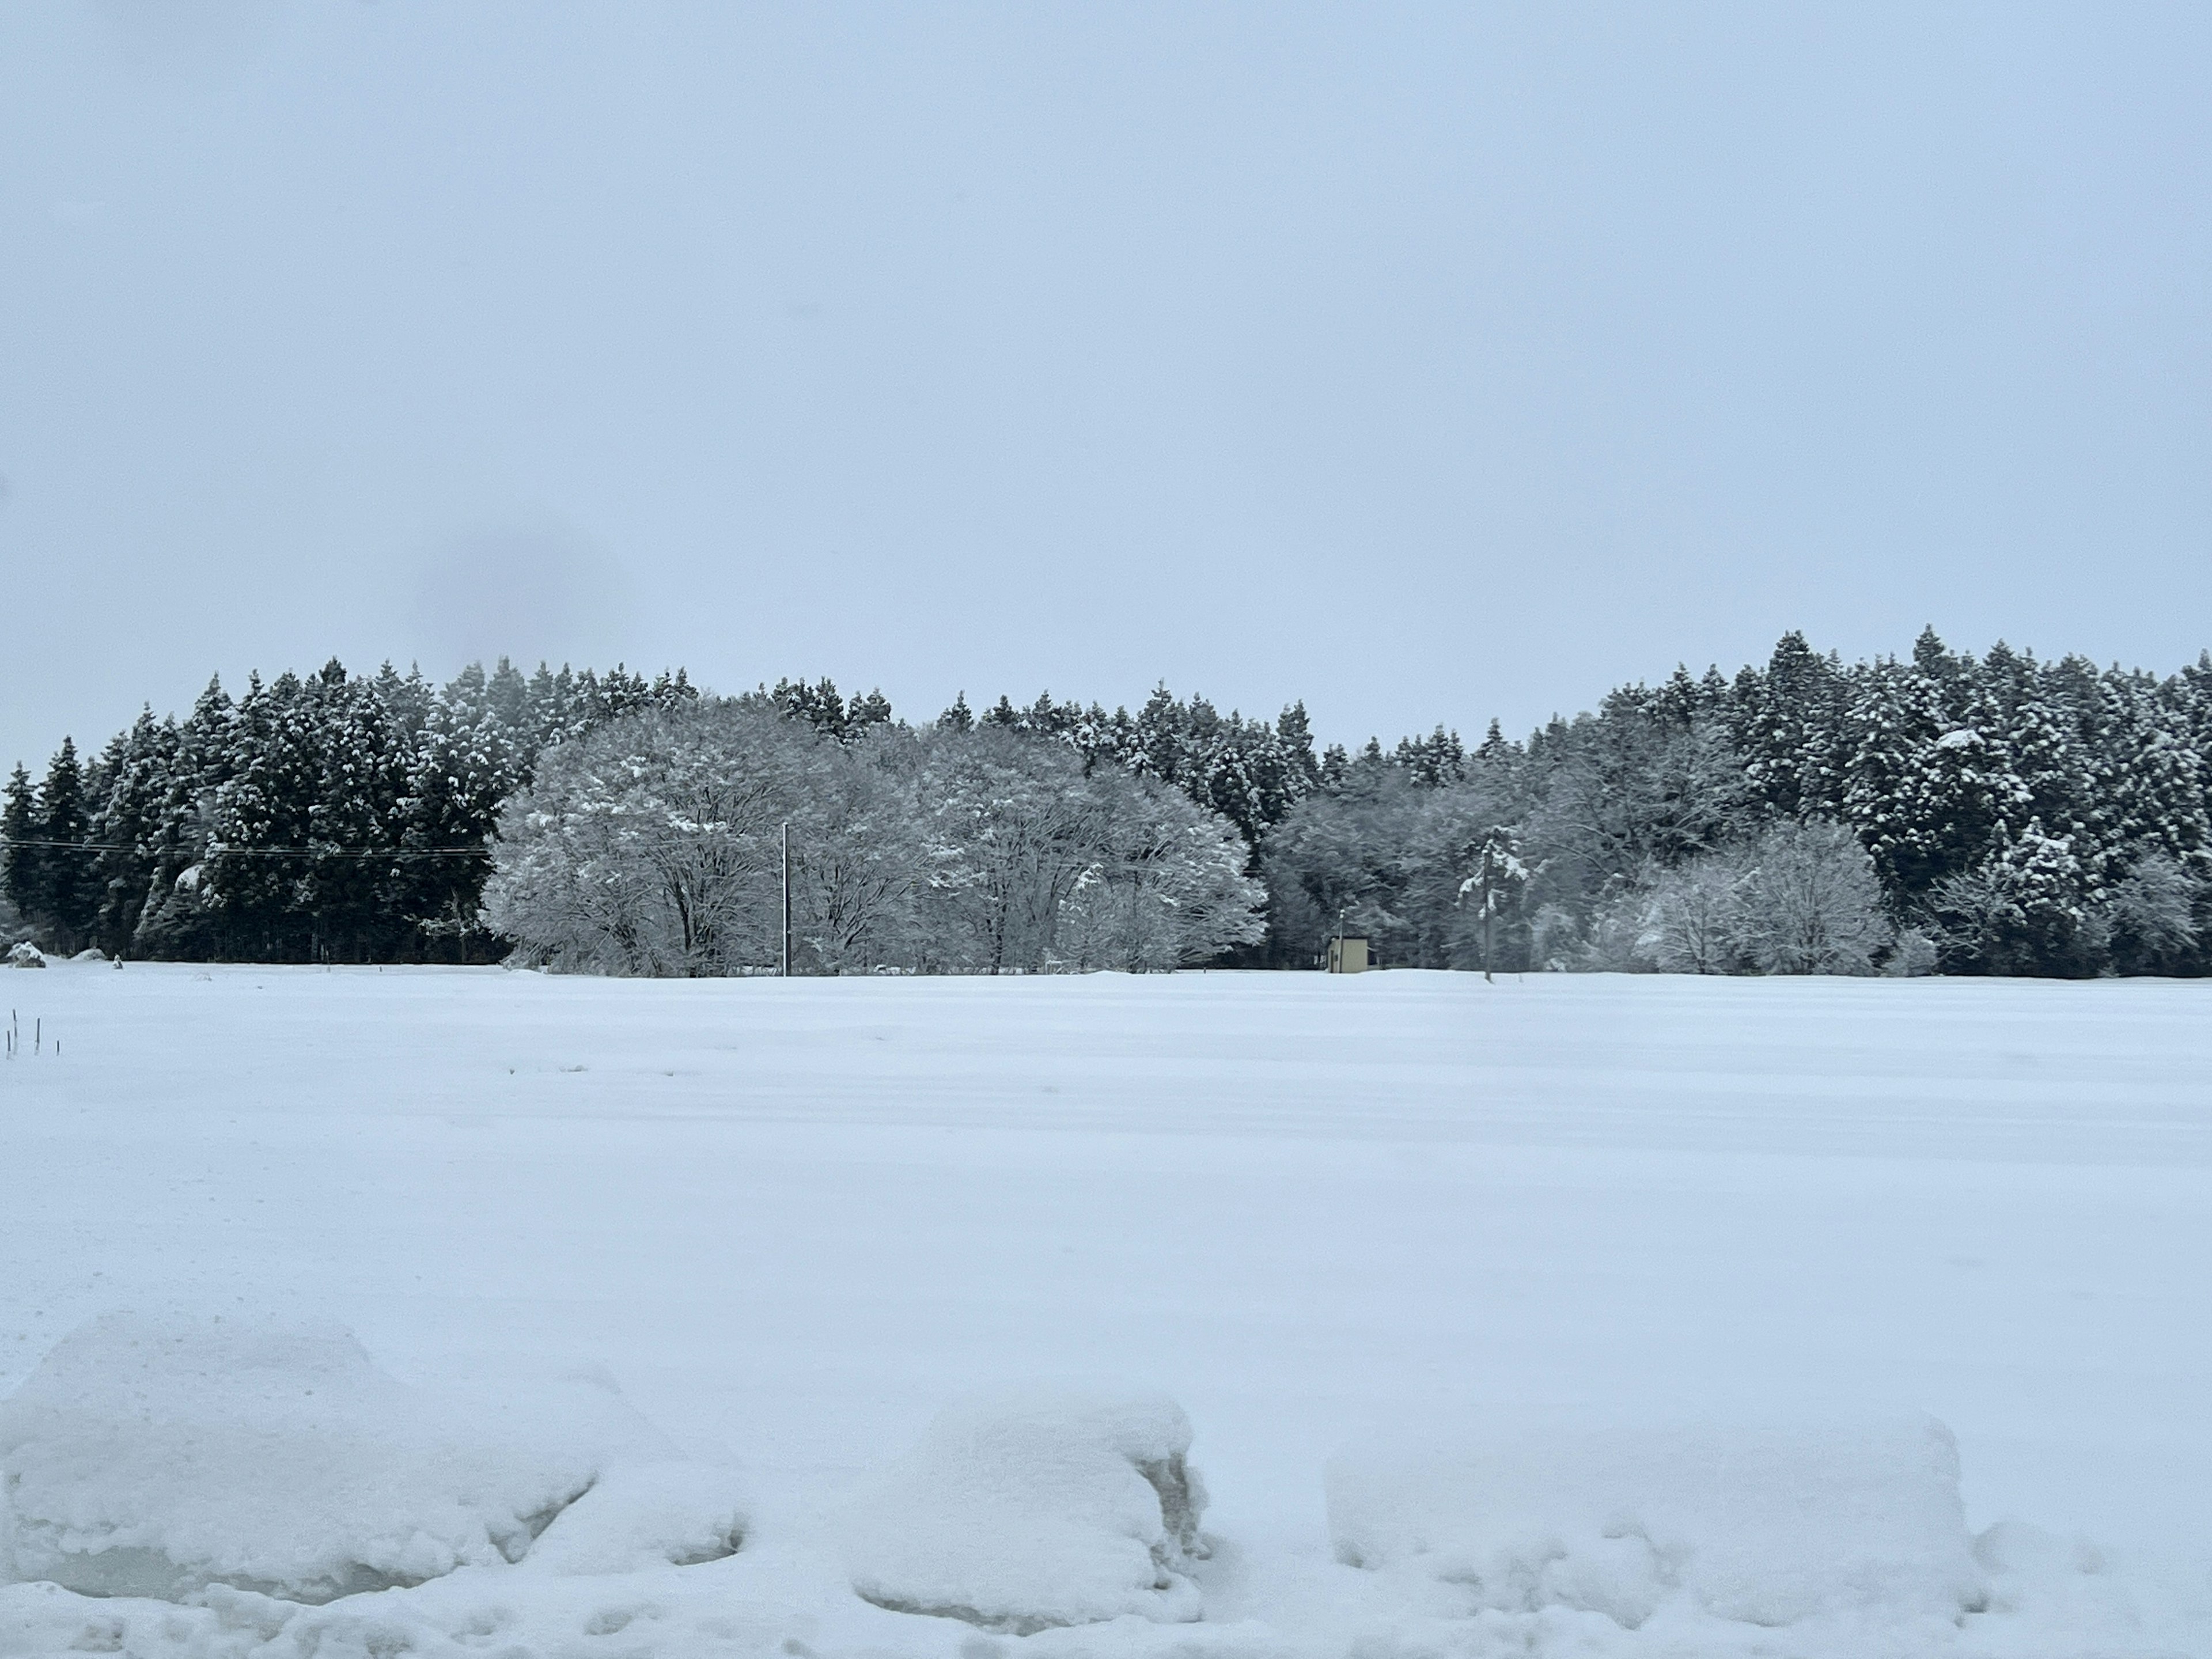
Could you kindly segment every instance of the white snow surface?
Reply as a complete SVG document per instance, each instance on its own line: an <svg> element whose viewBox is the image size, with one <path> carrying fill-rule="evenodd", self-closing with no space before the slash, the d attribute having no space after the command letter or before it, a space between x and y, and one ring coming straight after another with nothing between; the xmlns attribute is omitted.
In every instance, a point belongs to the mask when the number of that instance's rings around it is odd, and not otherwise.
<svg viewBox="0 0 2212 1659"><path fill-rule="evenodd" d="M1556 1607L1594 1612L1634 1630L1677 1596L1723 1620L1776 1627L1834 1613L1948 1626L1990 1600L1965 1519L1955 1441L1933 1418L1872 1424L1686 1425L1626 1420L1583 1425L1492 1418L1475 1434L1447 1424L1339 1455L1328 1470L1329 1523L1339 1560L1376 1571L1409 1571L1466 1587L1480 1607L1512 1613Z"/></svg>
<svg viewBox="0 0 2212 1659"><path fill-rule="evenodd" d="M479 970L286 970L59 963L10 980L11 1012L52 1040L0 1067L0 1656L109 1651L159 1659L349 1659L373 1655L1382 1659L1430 1656L1952 1656L2051 1659L2212 1655L2211 984L1368 975L645 983ZM1173 1515L1155 1478L1164 1449L1203 1468L1211 1501Z"/></svg>
<svg viewBox="0 0 2212 1659"><path fill-rule="evenodd" d="M964 1402L939 1414L918 1446L853 1506L845 1547L855 1590L880 1607L963 1618L982 1627L1020 1633L1130 1616L1170 1622L1198 1620L1202 1601L1188 1572L1207 1552L1198 1530L1206 1494L1188 1463L1192 1427L1181 1408L1164 1398L1074 1398L1047 1393Z"/></svg>

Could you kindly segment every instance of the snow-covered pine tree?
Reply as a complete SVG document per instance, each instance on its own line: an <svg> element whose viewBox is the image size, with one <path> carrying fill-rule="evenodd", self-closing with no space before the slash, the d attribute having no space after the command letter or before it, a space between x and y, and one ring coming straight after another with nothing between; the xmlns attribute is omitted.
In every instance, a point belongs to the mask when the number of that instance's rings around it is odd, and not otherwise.
<svg viewBox="0 0 2212 1659"><path fill-rule="evenodd" d="M1158 684L1135 717L1134 745L1125 761L1129 769L1139 775L1156 777L1168 783L1181 783L1186 770L1185 738L1188 714L1164 683Z"/></svg>
<svg viewBox="0 0 2212 1659"><path fill-rule="evenodd" d="M24 913L42 925L57 949L73 953L88 943L98 909L98 872L93 855L82 848L89 838L91 811L87 798L84 775L73 740L66 735L50 764L40 790L36 836L48 845L39 848L33 903Z"/></svg>
<svg viewBox="0 0 2212 1659"><path fill-rule="evenodd" d="M1795 817L1833 811L1843 791L1845 690L1839 665L1812 651L1802 633L1793 630L1779 640L1764 672L1748 671L1739 678L1730 700L1733 741L1741 761L1750 801L1769 817Z"/></svg>
<svg viewBox="0 0 2212 1659"><path fill-rule="evenodd" d="M534 726L527 680L507 656L498 657L492 671L486 678L484 696L487 708L503 731L516 738L532 731Z"/></svg>
<svg viewBox="0 0 2212 1659"><path fill-rule="evenodd" d="M312 922L311 950L320 960L384 960L403 946L407 931L393 913L392 886L400 877L399 861L384 855L396 850L404 826L400 805L408 780L408 746L374 681L349 678L335 659L307 684L304 708L318 762L318 783L307 817L307 842L316 855L306 863L301 901Z"/></svg>
<svg viewBox="0 0 2212 1659"><path fill-rule="evenodd" d="M848 718L847 707L834 682L826 677L811 685L801 679L780 678L774 689L764 693L769 702L787 717L801 720L824 735L842 741L847 736Z"/></svg>
<svg viewBox="0 0 2212 1659"><path fill-rule="evenodd" d="M406 763L406 786L397 804L398 840L404 856L395 860L390 891L401 918L434 954L465 957L481 940L476 914L488 863L469 851L489 844L501 803L521 781L524 764L514 740L489 705L482 669L472 665L442 689ZM605 686L586 671L581 702L586 708L605 707Z"/></svg>
<svg viewBox="0 0 2212 1659"><path fill-rule="evenodd" d="M847 709L848 738L857 738L873 726L890 724L893 718L892 706L878 687L852 699Z"/></svg>
<svg viewBox="0 0 2212 1659"><path fill-rule="evenodd" d="M211 793L210 848L199 890L214 916L222 954L241 960L305 960L313 944L313 919L307 902L308 865L295 850L307 845L321 771L313 709L297 676L287 670L266 685L252 674L232 724L226 777Z"/></svg>
<svg viewBox="0 0 2212 1659"><path fill-rule="evenodd" d="M1893 908L1903 912L1916 904L1936 881L1965 866L1983 848L1995 819L1972 802L1972 822L1961 823L1960 795L1978 754L1961 757L1959 750L1979 750L1980 736L1953 726L1942 686L1921 667L1884 658L1856 673L1846 718L1850 746L1844 770L1843 814L1867 847Z"/></svg>
<svg viewBox="0 0 2212 1659"><path fill-rule="evenodd" d="M526 722L536 747L541 750L580 729L573 726L574 677L566 663L556 675L542 659L528 683Z"/></svg>
<svg viewBox="0 0 2212 1659"><path fill-rule="evenodd" d="M34 787L26 768L19 760L10 774L0 809L0 836L6 842L0 849L0 890L13 910L28 924L33 921L33 910L40 893L38 849L30 844L39 838L39 808Z"/></svg>
<svg viewBox="0 0 2212 1659"><path fill-rule="evenodd" d="M2100 786L2099 757L2081 739L2081 722L2066 705L2065 688L2044 672L2029 653L2015 653L2000 641L1983 662L1984 702L1993 708L2011 772L2009 819L2023 812L2039 822L2045 833L2063 837L2073 850L2092 891L2101 884L2106 860L2105 806L2109 793Z"/></svg>
<svg viewBox="0 0 2212 1659"><path fill-rule="evenodd" d="M98 859L99 906L94 926L94 942L110 954L120 957L131 952L157 862L161 812L170 795L180 733L173 720L156 720L148 707L118 742L111 763L104 768L107 782L94 818L93 838L107 848Z"/></svg>
<svg viewBox="0 0 2212 1659"><path fill-rule="evenodd" d="M1496 927L1499 915L1517 908L1532 874L1521 854L1520 837L1513 826L1499 824L1486 830L1472 846L1456 896L1460 906L1480 918L1483 971L1486 982L1492 978Z"/></svg>
<svg viewBox="0 0 2212 1659"><path fill-rule="evenodd" d="M2112 687L2114 717L2110 728L2112 752L2105 794L2120 859L2124 863L2153 850L2163 851L2185 870L2212 878L2212 812L2208 812L2207 757L2191 731L2185 682L2175 680L2162 685L2138 681Z"/></svg>
<svg viewBox="0 0 2212 1659"><path fill-rule="evenodd" d="M148 845L152 867L132 944L133 954L161 958L199 957L215 949L214 917L203 890L205 856L211 830L213 794L228 776L236 709L217 678L212 678L179 729L153 834Z"/></svg>
<svg viewBox="0 0 2212 1659"><path fill-rule="evenodd" d="M1301 699L1285 707L1273 724L1279 752L1286 768L1285 793L1291 804L1312 790L1320 781L1320 765L1306 707Z"/></svg>
<svg viewBox="0 0 2212 1659"><path fill-rule="evenodd" d="M1438 724L1428 738L1401 738L1392 758L1407 770L1412 781L1420 788L1441 788L1465 781L1465 750L1457 732Z"/></svg>
<svg viewBox="0 0 2212 1659"><path fill-rule="evenodd" d="M1932 894L1933 907L1947 923L1948 957L1956 970L2007 975L2078 975L2090 970L2093 941L2086 937L2083 872L2066 838L2047 835L2039 820L2033 819L2018 832L2000 825L1990 859L1939 881Z"/></svg>

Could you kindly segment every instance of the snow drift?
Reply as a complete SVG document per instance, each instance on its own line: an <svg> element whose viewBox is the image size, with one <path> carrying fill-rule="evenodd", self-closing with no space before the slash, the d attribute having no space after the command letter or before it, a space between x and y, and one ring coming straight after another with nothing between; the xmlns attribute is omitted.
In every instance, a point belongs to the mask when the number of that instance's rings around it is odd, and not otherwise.
<svg viewBox="0 0 2212 1659"><path fill-rule="evenodd" d="M1555 1606L1601 1613L1633 1630L1676 1597L1719 1618L1776 1627L1824 1613L1891 1623L1934 1618L1952 1622L1986 1601L1960 1500L1958 1455L1949 1430L1930 1418L1846 1426L1735 1429L1620 1424L1583 1427L1529 1420L1347 1453L1331 1463L1327 1478L1330 1532L1339 1558L1351 1565L1435 1577L1473 1592L1476 1607L1524 1613Z"/></svg>
<svg viewBox="0 0 2212 1659"><path fill-rule="evenodd" d="M945 1615L1016 1635L1132 1615L1166 1623L1199 1618L1201 1599L1187 1571L1208 1553L1198 1528L1206 1497L1188 1460L1192 1429L1182 1409L1162 1397L1124 1399L1038 1395L979 1400L945 1411L849 1521L846 1555L856 1592L890 1610Z"/></svg>
<svg viewBox="0 0 2212 1659"><path fill-rule="evenodd" d="M528 1568L569 1576L623 1574L671 1565L696 1565L736 1553L749 1524L738 1472L722 1464L659 1461L621 1465L604 1474L586 1493L561 1512L528 1551Z"/></svg>
<svg viewBox="0 0 2212 1659"><path fill-rule="evenodd" d="M0 1581L46 1580L86 1594L177 1598L218 1583L307 1603L428 1581L466 1565L519 1561L555 1517L592 1488L612 1456L661 1455L659 1437L606 1386L580 1381L495 1406L445 1399L389 1378L341 1326L225 1320L156 1321L117 1313L93 1322L63 1340L0 1409ZM678 1515L678 1530L728 1538L735 1516ZM617 1494L607 1516L623 1534ZM619 1539L600 1539L588 1553L605 1554Z"/></svg>

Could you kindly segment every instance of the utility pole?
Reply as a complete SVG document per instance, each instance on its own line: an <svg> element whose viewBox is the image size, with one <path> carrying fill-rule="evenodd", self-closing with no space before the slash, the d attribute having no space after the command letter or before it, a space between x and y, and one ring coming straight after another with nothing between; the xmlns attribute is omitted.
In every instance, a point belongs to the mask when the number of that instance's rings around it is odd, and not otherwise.
<svg viewBox="0 0 2212 1659"><path fill-rule="evenodd" d="M789 827L787 821L781 826L781 939L779 976L789 976L791 920L790 896Z"/></svg>

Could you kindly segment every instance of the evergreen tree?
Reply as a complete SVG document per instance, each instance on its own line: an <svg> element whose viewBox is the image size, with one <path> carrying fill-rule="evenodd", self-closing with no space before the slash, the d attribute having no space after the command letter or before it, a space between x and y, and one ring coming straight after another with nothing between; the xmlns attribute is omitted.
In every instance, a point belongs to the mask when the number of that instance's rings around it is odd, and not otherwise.
<svg viewBox="0 0 2212 1659"><path fill-rule="evenodd" d="M1442 788L1465 780L1465 751L1456 732L1448 732L1440 723L1427 739L1401 738L1392 758L1407 770L1416 787Z"/></svg>
<svg viewBox="0 0 2212 1659"><path fill-rule="evenodd" d="M504 732L518 735L529 731L535 725L531 716L527 681L507 657L501 656L485 683L485 703L491 715Z"/></svg>
<svg viewBox="0 0 2212 1659"><path fill-rule="evenodd" d="M396 949L402 932L392 913L392 886L398 878L398 861L384 855L395 849L401 830L399 804L407 781L408 751L374 682L349 679L334 659L308 686L305 713L317 764L316 793L307 813L307 843L314 852L304 872L301 900L311 925L310 949L313 960L380 960ZM518 706L515 719L527 718Z"/></svg>
<svg viewBox="0 0 2212 1659"><path fill-rule="evenodd" d="M801 680L780 679L774 690L766 693L768 700L787 717L804 721L824 735L842 741L848 733L848 711L833 681L825 677L811 686Z"/></svg>
<svg viewBox="0 0 2212 1659"><path fill-rule="evenodd" d="M1170 784L1179 782L1184 772L1183 738L1188 713L1163 683L1156 687L1134 718L1133 746L1125 763L1130 770L1141 776L1153 776Z"/></svg>
<svg viewBox="0 0 2212 1659"><path fill-rule="evenodd" d="M417 667L411 666L408 675L401 676L388 659L381 664L373 679L376 697L386 711L400 742L412 743L427 722L434 694ZM552 729L541 724L538 727L541 743L553 741ZM541 712L533 707L533 720L542 720Z"/></svg>
<svg viewBox="0 0 2212 1659"><path fill-rule="evenodd" d="M133 942L133 953L158 957L192 957L212 953L216 946L216 921L202 884L211 830L213 795L228 775L236 708L217 679L212 678L181 726L149 848L153 866Z"/></svg>
<svg viewBox="0 0 2212 1659"><path fill-rule="evenodd" d="M0 881L9 904L27 922L33 921L34 910L42 898L40 849L31 844L40 838L39 804L28 772L19 760L11 773L0 808L0 838L4 838L4 865L0 865Z"/></svg>
<svg viewBox="0 0 2212 1659"><path fill-rule="evenodd" d="M1288 805L1319 785L1321 775L1320 762L1315 748L1309 715L1302 699L1285 707L1275 723L1275 735L1286 768Z"/></svg>
<svg viewBox="0 0 2212 1659"><path fill-rule="evenodd" d="M280 849L301 845L312 792L299 733L294 728L299 681L288 671L269 685L252 673L230 726L222 779L207 798L210 836L197 890L211 915L219 955L236 960L289 960L305 953L296 949L295 887L301 873L298 862Z"/></svg>
<svg viewBox="0 0 2212 1659"><path fill-rule="evenodd" d="M36 837L48 844L39 849L32 905L24 907L25 914L41 923L58 951L72 953L88 943L98 906L97 873L93 854L83 848L89 839L90 814L85 795L84 779L73 740L65 736L40 790Z"/></svg>
<svg viewBox="0 0 2212 1659"><path fill-rule="evenodd" d="M98 907L94 927L94 942L110 955L121 957L131 951L156 865L161 811L170 794L180 733L173 721L159 721L145 708L127 733L118 738L104 770L106 781L94 822L94 838L105 848L97 862Z"/></svg>
<svg viewBox="0 0 2212 1659"><path fill-rule="evenodd" d="M1735 739L1751 799L1775 817L1801 817L1833 811L1843 788L1843 756L1838 752L1844 690L1842 675L1833 662L1814 653L1801 633L1791 631L1778 641L1764 673L1749 672L1738 681L1732 700ZM1695 700L1687 700L1686 714L1695 710Z"/></svg>
<svg viewBox="0 0 2212 1659"><path fill-rule="evenodd" d="M848 737L859 737L874 726L890 724L893 718L891 705L878 688L852 700L847 710Z"/></svg>
<svg viewBox="0 0 2212 1659"><path fill-rule="evenodd" d="M1483 975L1487 982L1492 977L1496 925L1500 914L1517 907L1531 873L1522 858L1519 834L1510 825L1492 825L1471 845L1458 891L1458 902L1480 917Z"/></svg>

